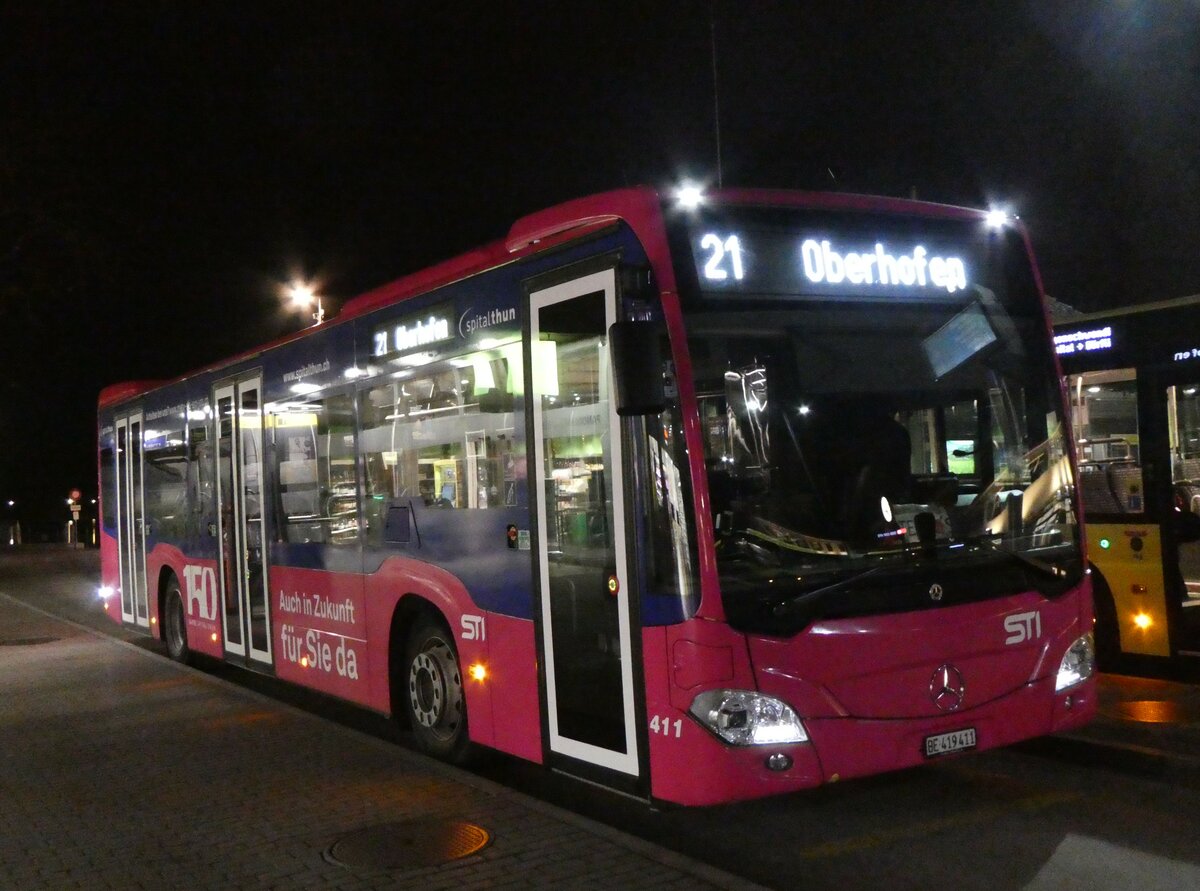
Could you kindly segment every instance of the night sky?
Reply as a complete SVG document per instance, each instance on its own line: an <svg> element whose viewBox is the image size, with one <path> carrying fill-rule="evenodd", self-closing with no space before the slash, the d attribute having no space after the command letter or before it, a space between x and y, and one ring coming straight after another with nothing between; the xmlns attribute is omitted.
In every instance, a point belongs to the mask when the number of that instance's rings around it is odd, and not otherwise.
<svg viewBox="0 0 1200 891"><path fill-rule="evenodd" d="M727 185L873 192L976 206L1004 205L1029 227L1049 294L1084 311L1200 293L1200 2L1143 0L947 2L681 2L427 3L7 2L0 9L0 520L9 497L28 511L67 520L64 498L73 486L95 494L94 409L98 388L120 380L170 377L300 327L300 315L283 307L278 286L294 274L318 280L328 305L505 234L514 218L557 202L613 187L717 179L713 60L715 34L722 181Z"/></svg>

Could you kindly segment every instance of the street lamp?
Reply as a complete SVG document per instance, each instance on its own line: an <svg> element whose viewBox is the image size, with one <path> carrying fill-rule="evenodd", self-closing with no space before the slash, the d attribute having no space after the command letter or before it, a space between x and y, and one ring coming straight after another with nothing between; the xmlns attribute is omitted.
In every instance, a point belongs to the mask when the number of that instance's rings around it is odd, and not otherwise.
<svg viewBox="0 0 1200 891"><path fill-rule="evenodd" d="M8 509L7 514L6 526L7 536L7 544L10 546L21 544L21 536L19 523L15 519L15 510L16 502L12 499L7 499L6 504Z"/></svg>
<svg viewBox="0 0 1200 891"><path fill-rule="evenodd" d="M307 309L315 303L316 308L312 315L316 325L322 324L324 317L324 312L320 296L316 293L311 285L298 281L292 283L287 290L288 295L297 307Z"/></svg>

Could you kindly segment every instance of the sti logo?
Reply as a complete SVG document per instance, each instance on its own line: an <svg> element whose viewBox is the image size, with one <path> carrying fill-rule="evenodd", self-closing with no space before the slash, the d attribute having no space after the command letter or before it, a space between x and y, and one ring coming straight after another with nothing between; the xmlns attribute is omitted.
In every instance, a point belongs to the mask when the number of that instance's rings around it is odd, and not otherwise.
<svg viewBox="0 0 1200 891"><path fill-rule="evenodd" d="M482 641L486 640L486 629L484 617L478 615L464 614L461 618L461 623L462 631L461 638L465 641Z"/></svg>
<svg viewBox="0 0 1200 891"><path fill-rule="evenodd" d="M214 568L188 565L184 569L186 608L188 615L196 615L207 620L216 619L217 585Z"/></svg>
<svg viewBox="0 0 1200 891"><path fill-rule="evenodd" d="M1042 632L1041 627L1040 614L1037 610L1010 615L1004 619L1004 630L1010 634L1005 640L1005 645L1017 645L1029 640L1041 637Z"/></svg>

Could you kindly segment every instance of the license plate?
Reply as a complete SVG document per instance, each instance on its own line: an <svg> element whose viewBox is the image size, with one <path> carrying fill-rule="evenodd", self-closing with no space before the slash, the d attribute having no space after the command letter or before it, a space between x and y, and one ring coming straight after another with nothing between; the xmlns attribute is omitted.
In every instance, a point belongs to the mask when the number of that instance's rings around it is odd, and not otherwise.
<svg viewBox="0 0 1200 891"><path fill-rule="evenodd" d="M960 730L926 737L924 741L924 751L925 757L930 758L975 748L977 744L976 728L967 728Z"/></svg>

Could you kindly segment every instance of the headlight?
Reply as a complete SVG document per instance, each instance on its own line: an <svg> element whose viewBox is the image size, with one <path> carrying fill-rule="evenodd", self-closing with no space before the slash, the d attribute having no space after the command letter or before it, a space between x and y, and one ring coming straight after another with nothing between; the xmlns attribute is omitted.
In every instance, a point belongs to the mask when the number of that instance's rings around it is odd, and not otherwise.
<svg viewBox="0 0 1200 891"><path fill-rule="evenodd" d="M1095 673L1095 656L1093 635L1090 633L1077 639L1068 649L1062 659L1058 671L1056 683L1056 692L1062 691L1089 679Z"/></svg>
<svg viewBox="0 0 1200 891"><path fill-rule="evenodd" d="M732 745L760 745L807 742L809 737L800 720L792 708L779 699L750 691L732 690L710 690L697 695L690 708L690 713L724 741Z"/></svg>
<svg viewBox="0 0 1200 891"><path fill-rule="evenodd" d="M106 600L113 596L115 592L113 587L109 586L100 586L96 591L98 598L102 600Z"/></svg>

